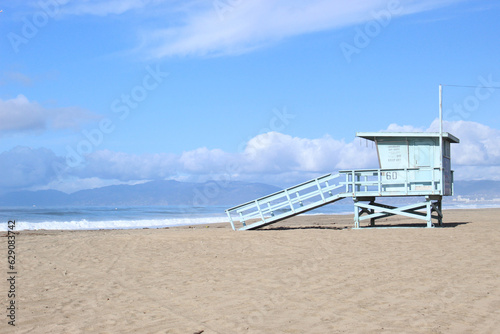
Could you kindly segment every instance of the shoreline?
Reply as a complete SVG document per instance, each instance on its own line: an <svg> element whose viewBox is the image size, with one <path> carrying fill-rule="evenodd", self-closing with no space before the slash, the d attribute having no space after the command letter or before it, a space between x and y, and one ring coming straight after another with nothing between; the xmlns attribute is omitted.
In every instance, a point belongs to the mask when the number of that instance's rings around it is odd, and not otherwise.
<svg viewBox="0 0 500 334"><path fill-rule="evenodd" d="M129 226L119 227L115 226L107 227L83 228L67 228L63 229L59 228L16 229L16 231L25 233L31 231L35 232L50 231L101 231L124 230L145 230L178 229L209 228L219 228L226 227L232 231L229 221L222 221L215 217L206 221L202 221L197 223L160 226ZM330 214L318 213L306 213L290 218L289 218L261 229L263 230L278 228L295 227L301 225L303 220L309 220L309 217L316 219L322 223L314 223L310 228L321 226L327 228L331 228L336 224L345 228L351 228L354 226L353 219L353 213L334 213ZM383 219L379 222L384 222L390 225L397 225L402 223L405 225L422 225L423 221L415 219L407 218L400 216L395 216L389 218ZM500 212L500 207L492 208L463 208L443 209L445 227L447 222L447 213L452 213L456 211L497 210ZM41 223L31 223L30 225L35 226ZM17 222L18 226L24 224L21 222ZM0 232L7 232L3 228ZM91 225L92 221L87 222ZM307 227L306 223L303 227ZM197 218L203 220L204 218Z"/></svg>

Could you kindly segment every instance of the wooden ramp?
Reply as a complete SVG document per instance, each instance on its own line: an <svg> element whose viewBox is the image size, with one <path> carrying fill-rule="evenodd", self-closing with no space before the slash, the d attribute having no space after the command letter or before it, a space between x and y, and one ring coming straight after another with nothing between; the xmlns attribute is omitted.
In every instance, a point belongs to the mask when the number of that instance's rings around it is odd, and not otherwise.
<svg viewBox="0 0 500 334"><path fill-rule="evenodd" d="M269 225L290 217L300 214L337 201L353 195L345 193L334 193L335 190L346 186L345 185L336 183L335 179L339 178L340 174L328 174L280 191L276 193L248 202L226 210L228 216L233 230L250 230L255 229Z"/></svg>

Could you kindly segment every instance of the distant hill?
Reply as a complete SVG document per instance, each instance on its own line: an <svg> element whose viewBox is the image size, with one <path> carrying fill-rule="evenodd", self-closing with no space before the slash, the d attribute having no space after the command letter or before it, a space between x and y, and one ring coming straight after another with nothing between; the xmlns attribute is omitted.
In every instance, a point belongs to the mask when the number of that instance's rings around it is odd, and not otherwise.
<svg viewBox="0 0 500 334"><path fill-rule="evenodd" d="M261 183L233 182L219 183L212 181L201 183L171 181L155 181L134 185L117 185L79 191L71 194L53 190L11 192L0 196L0 206L131 206L154 205L188 205L192 206L219 205L226 205L230 206L240 204L281 190L281 188ZM485 199L500 198L500 181L455 181L455 196L473 199Z"/></svg>
<svg viewBox="0 0 500 334"><path fill-rule="evenodd" d="M83 206L130 206L153 205L193 205L197 206L212 205L236 205L281 190L274 186L258 183L234 182L217 182L211 181L204 183L195 183L172 181L152 181L143 184L131 185L117 185L79 191L71 194L53 190L29 191L21 191L8 193L0 196L0 206Z"/></svg>

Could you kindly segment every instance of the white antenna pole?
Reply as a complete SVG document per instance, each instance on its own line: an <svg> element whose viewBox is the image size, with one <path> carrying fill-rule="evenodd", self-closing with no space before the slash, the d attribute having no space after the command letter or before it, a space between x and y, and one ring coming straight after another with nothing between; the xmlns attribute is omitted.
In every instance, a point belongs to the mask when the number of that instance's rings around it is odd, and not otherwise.
<svg viewBox="0 0 500 334"><path fill-rule="evenodd" d="M443 127L442 108L442 85L439 85L439 113L440 131L440 136L442 139Z"/></svg>
<svg viewBox="0 0 500 334"><path fill-rule="evenodd" d="M439 88L439 125L440 123L439 136L440 156L440 169L441 177L442 181L443 173L443 143L443 125L442 104L442 86L440 83ZM444 187L443 182L441 182L441 192L443 195Z"/></svg>

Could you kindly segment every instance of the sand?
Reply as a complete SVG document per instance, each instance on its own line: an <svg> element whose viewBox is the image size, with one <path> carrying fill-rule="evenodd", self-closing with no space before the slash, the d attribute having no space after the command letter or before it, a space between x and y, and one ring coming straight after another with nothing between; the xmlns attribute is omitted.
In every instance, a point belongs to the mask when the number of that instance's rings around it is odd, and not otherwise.
<svg viewBox="0 0 500 334"><path fill-rule="evenodd" d="M446 228L422 229L409 228L352 230L352 216L301 216L270 226L265 230L233 232L228 224L164 229L80 231L38 231L20 232L16 238L16 328L7 324L8 318L3 315L0 325L0 333L346 333L496 333L500 328L500 209L445 211ZM2 308L8 306L6 268L2 274ZM7 268L7 238L3 237L1 243ZM403 218L387 221L394 224L416 222Z"/></svg>

